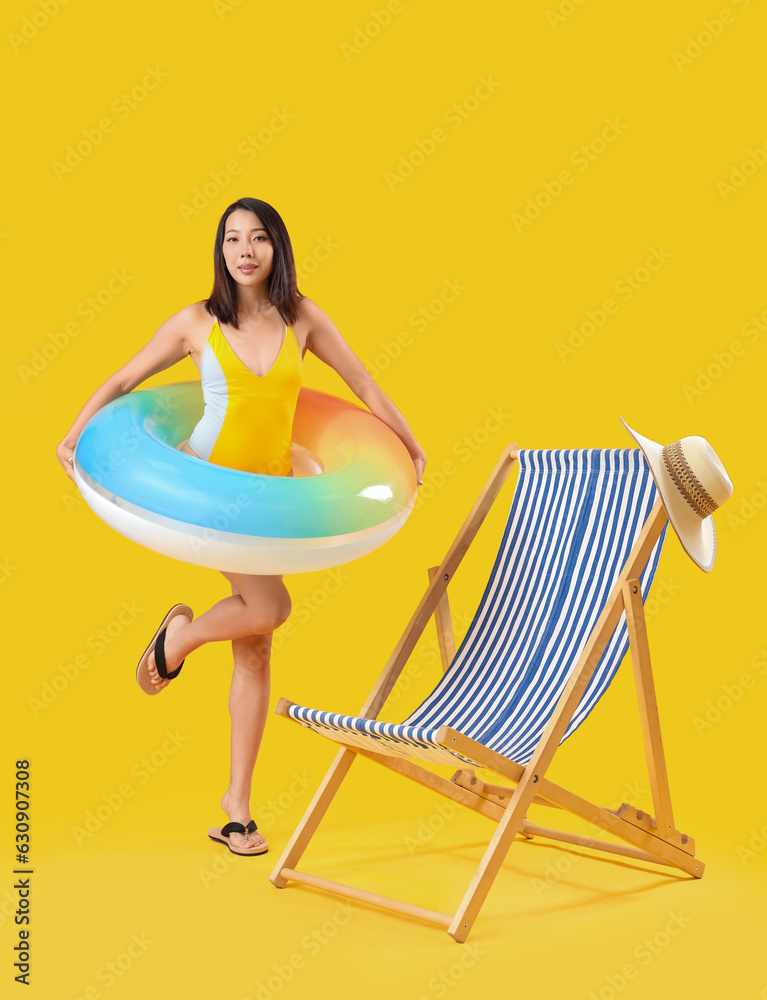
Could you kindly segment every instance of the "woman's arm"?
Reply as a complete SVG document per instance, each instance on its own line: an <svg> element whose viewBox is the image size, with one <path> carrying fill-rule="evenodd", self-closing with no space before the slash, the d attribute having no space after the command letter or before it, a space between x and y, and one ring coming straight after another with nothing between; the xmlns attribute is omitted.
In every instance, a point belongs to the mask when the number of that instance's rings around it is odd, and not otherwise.
<svg viewBox="0 0 767 1000"><path fill-rule="evenodd" d="M74 480L72 461L75 445L84 426L97 411L114 399L129 392L146 379L183 359L190 351L188 332L198 313L199 305L193 304L183 308L164 322L145 346L117 371L111 375L87 400L57 448L57 458L69 477Z"/></svg>
<svg viewBox="0 0 767 1000"><path fill-rule="evenodd" d="M305 321L307 332L306 346L310 351L336 371L349 387L368 408L397 434L406 446L415 466L418 484L422 484L422 477L426 462L426 456L401 412L379 387L329 317L311 299L303 298L299 306L300 318Z"/></svg>

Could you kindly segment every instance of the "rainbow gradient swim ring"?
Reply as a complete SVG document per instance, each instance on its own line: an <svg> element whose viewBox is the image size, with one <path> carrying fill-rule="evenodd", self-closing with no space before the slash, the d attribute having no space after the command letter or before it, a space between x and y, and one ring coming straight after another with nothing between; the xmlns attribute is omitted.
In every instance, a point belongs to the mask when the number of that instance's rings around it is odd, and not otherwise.
<svg viewBox="0 0 767 1000"><path fill-rule="evenodd" d="M389 540L403 526L416 500L417 484L414 464L402 441L382 420L361 407L334 396L305 387L300 388L292 430L293 475L261 475L214 464L178 450L177 445L187 439L203 412L202 386L197 380L132 391L113 400L91 417L77 440L73 464L75 481L85 501L101 519L123 535L159 553L202 567L259 575L308 572L338 566L368 554Z"/></svg>

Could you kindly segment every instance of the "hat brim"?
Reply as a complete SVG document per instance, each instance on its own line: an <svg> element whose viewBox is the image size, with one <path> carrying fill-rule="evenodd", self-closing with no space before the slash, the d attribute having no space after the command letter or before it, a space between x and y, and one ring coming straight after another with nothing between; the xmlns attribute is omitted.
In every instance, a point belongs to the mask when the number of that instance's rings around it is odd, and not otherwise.
<svg viewBox="0 0 767 1000"><path fill-rule="evenodd" d="M670 522L686 552L703 571L710 572L713 568L716 557L716 536L713 517L709 516L703 519L698 516L675 487L667 471L662 455L663 447L635 431L620 417L622 423L644 454Z"/></svg>

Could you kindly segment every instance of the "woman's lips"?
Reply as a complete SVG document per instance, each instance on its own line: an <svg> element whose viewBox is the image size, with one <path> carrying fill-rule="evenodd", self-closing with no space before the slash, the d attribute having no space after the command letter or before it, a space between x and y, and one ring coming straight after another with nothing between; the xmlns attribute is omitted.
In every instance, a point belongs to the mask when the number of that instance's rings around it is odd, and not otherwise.
<svg viewBox="0 0 767 1000"><path fill-rule="evenodd" d="M256 269L258 265L243 265L237 267L244 273L249 273Z"/></svg>

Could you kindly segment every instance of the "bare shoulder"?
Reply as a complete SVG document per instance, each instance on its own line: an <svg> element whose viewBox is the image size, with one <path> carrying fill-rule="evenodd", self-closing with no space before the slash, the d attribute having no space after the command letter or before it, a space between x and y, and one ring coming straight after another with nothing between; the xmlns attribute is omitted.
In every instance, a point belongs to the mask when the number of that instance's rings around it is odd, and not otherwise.
<svg viewBox="0 0 767 1000"><path fill-rule="evenodd" d="M189 354L198 362L214 321L213 317L206 308L204 299L186 305L167 320L184 332Z"/></svg>
<svg viewBox="0 0 767 1000"><path fill-rule="evenodd" d="M182 308L163 321L149 340L116 374L117 380L125 392L129 392L149 377L162 371L190 355L199 369L200 339L204 340L202 317L203 307L201 303L194 303Z"/></svg>
<svg viewBox="0 0 767 1000"><path fill-rule="evenodd" d="M302 326L302 334L305 338L305 347L323 362L333 369L361 399L363 391L372 383L370 374L331 318L312 299L304 298L298 303L299 321Z"/></svg>
<svg viewBox="0 0 767 1000"><path fill-rule="evenodd" d="M310 349L313 344L323 339L323 335L334 332L338 335L338 330L331 319L314 300L304 296L298 303L298 318L295 325L303 336L304 342Z"/></svg>
<svg viewBox="0 0 767 1000"><path fill-rule="evenodd" d="M298 317L297 322L307 329L311 328L312 324L327 316L315 301L305 296L298 300L297 309Z"/></svg>
<svg viewBox="0 0 767 1000"><path fill-rule="evenodd" d="M200 300L183 307L179 312L175 314L181 321L186 322L196 327L206 328L212 325L214 320L212 315L207 309L205 304L207 300Z"/></svg>
<svg viewBox="0 0 767 1000"><path fill-rule="evenodd" d="M191 303L181 309L176 315L185 315L191 320L201 321L206 317L210 316L205 305L206 300L200 300Z"/></svg>

